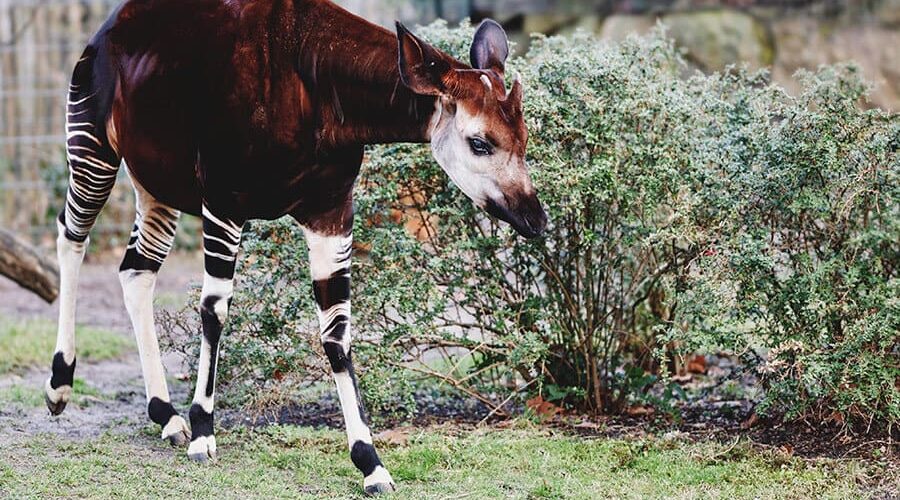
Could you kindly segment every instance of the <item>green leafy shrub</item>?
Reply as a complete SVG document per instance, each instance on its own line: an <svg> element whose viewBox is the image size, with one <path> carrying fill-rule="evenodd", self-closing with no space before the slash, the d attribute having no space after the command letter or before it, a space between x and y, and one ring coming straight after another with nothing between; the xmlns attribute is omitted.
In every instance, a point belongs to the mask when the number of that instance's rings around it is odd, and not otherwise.
<svg viewBox="0 0 900 500"><path fill-rule="evenodd" d="M652 366L653 337L649 333L662 320L651 312L647 302L664 273L688 259L693 250L673 236L683 202L679 194L689 180L694 139L692 125L693 103L679 77L684 68L670 42L663 38L633 39L616 46L606 46L583 34L570 38L537 39L526 58L512 63L527 84L526 115L532 133L529 151L536 186L552 220L552 229L539 241L528 243L480 213L454 188L430 157L427 146L386 146L372 150L357 199L362 220L390 220L389 211L424 221L436 218L435 228L420 233L421 245L399 223L361 227L357 236L372 243L371 259L364 264L364 323L382 332L391 344L455 359L440 377L480 395L504 386L550 391L549 395L587 410L617 412L627 404L635 378L617 369L638 355L645 366ZM454 32L438 24L423 32L430 40L451 40L451 51L471 38L468 26ZM414 370L433 375L433 368L413 366ZM413 206L400 206L411 199L421 201ZM398 280L410 288L397 291Z"/></svg>
<svg viewBox="0 0 900 500"><path fill-rule="evenodd" d="M802 75L804 91L795 98L769 83L767 74L734 69L716 75L691 75L670 41L661 32L611 45L584 34L536 39L525 56L511 60L509 74L520 73L526 86L525 113L531 133L528 152L534 181L552 221L545 238L527 242L474 208L432 160L427 145L388 145L370 149L356 193L356 242L367 250L356 254L353 273L354 326L363 390L376 411L402 408L416 377L424 377L476 398L498 415L512 411L510 402L538 393L546 400L592 412L615 412L647 400L649 387L666 380L669 356L702 350L731 351L756 371L767 392L760 409L793 417L814 414L849 421L863 419L893 426L900 418L898 316L898 242L900 238L900 121L896 115L857 106L866 89L853 66L840 66ZM318 335L295 335L315 331L302 238L292 223L255 224L245 247L255 256L243 267L232 337L223 350L223 368L237 376L252 372L250 387L270 384L277 365L282 377L315 378L327 371L316 355ZM458 57L466 54L473 30L467 23L455 30L437 22L418 33ZM240 356L229 358L236 335L245 343ZM671 385L662 392L676 398Z"/></svg>
<svg viewBox="0 0 900 500"><path fill-rule="evenodd" d="M694 189L702 205L713 206L717 199L727 199L727 213L722 213L709 244L688 275L676 319L682 326L670 330L671 339L680 339L686 349L721 346L763 357L754 362L768 394L759 409L777 411L791 417L811 415L837 420L892 425L900 421L900 283L897 270L900 263L900 121L896 115L857 107L866 90L854 67L840 66L798 75L805 88L798 97L789 97L776 87L757 85L745 74L703 78L701 96L708 132L703 139L709 162L719 168L714 183ZM702 225L703 217L692 216L693 224Z"/></svg>

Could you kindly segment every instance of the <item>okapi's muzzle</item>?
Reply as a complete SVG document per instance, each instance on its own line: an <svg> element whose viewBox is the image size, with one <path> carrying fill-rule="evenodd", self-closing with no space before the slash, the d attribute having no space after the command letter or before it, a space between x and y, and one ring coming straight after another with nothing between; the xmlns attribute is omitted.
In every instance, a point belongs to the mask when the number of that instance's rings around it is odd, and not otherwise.
<svg viewBox="0 0 900 500"><path fill-rule="evenodd" d="M488 199L485 209L488 213L510 224L514 230L527 239L535 238L542 235L548 223L548 218L535 192L530 195L523 195L515 197L504 195L503 200L496 200Z"/></svg>

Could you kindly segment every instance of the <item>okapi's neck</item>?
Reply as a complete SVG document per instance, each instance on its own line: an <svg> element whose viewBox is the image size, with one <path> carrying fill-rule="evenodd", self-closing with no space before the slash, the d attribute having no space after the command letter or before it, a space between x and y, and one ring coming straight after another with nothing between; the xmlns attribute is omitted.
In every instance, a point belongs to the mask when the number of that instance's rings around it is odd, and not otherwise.
<svg viewBox="0 0 900 500"><path fill-rule="evenodd" d="M413 94L400 80L397 36L392 33L358 17L328 2L314 0L300 3L309 6L297 16L304 37L300 45L300 61L301 71L314 87L322 104L321 112L323 119L320 140L325 145L337 146L405 142L427 142L430 138L429 126L435 111L436 97Z"/></svg>

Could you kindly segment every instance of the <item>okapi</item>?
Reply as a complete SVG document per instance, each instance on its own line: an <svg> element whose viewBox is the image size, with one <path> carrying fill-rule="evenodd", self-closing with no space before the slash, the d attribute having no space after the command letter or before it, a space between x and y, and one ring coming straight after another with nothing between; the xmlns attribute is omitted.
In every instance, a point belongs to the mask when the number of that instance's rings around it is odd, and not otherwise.
<svg viewBox="0 0 900 500"><path fill-rule="evenodd" d="M352 234L352 190L367 144L429 141L438 164L473 202L529 238L540 235L548 222L528 175L525 157L527 133L522 110L523 86L518 79L507 93L503 71L509 50L504 30L492 20L482 23L471 43L471 67L430 46L398 23L396 35L323 0L129 0L117 8L91 40L74 68L67 105L67 153L70 175L65 208L58 218L61 290L58 338L45 402L54 416L63 411L70 397L76 360L74 340L76 287L90 229L108 197L123 162L136 191L136 220L119 273L125 304L137 338L151 420L162 427L162 438L188 447L188 457L201 462L216 458L213 418L214 385L220 337L232 297L235 264L244 223L252 219L273 219L290 214L301 226L306 237L322 342L333 372L343 412L352 462L363 473L365 493L392 491L395 484L374 449L351 361L350 306L350 265ZM203 336L189 425L171 404L155 330L152 304L157 273L172 245L181 212L201 217L205 268L200 307Z"/></svg>

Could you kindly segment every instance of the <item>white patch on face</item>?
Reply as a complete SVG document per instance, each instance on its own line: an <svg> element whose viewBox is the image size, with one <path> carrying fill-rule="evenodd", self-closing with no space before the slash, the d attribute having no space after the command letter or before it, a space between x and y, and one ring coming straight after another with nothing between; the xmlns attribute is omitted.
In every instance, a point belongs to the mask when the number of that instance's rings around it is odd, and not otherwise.
<svg viewBox="0 0 900 500"><path fill-rule="evenodd" d="M489 199L501 206L505 205L504 189L511 195L534 193L524 160L525 159L497 147L492 155L480 156L474 154L469 143L470 138L476 137L484 139L488 132L486 121L482 115L469 113L464 106L456 106L456 112L450 112L444 100L438 100L437 109L431 124L431 145L434 158L452 180L479 208L485 208Z"/></svg>
<svg viewBox="0 0 900 500"><path fill-rule="evenodd" d="M484 135L486 126L482 117L470 114L461 106L457 106L454 114L446 110L441 99L437 102L438 109L432 124L431 145L434 158L453 181L476 205L483 208L489 199L503 199L498 183L497 174L503 167L497 164L501 154L482 157L473 154L468 141L471 137Z"/></svg>

